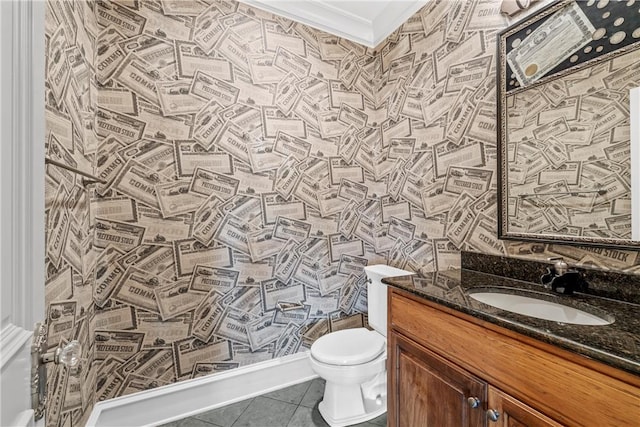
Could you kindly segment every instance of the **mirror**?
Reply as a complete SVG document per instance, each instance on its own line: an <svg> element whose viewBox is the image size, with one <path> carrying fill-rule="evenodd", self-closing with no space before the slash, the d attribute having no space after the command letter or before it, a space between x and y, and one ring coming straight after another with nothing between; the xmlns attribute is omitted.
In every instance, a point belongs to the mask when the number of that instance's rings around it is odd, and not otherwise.
<svg viewBox="0 0 640 427"><path fill-rule="evenodd" d="M640 86L640 1L609 2L605 0L574 1L563 0L552 4L535 15L501 32L498 41L498 89L499 237L505 239L528 240L602 246L616 245L639 248L640 242L636 238L640 212L634 217L632 213L632 186L630 89Z"/></svg>

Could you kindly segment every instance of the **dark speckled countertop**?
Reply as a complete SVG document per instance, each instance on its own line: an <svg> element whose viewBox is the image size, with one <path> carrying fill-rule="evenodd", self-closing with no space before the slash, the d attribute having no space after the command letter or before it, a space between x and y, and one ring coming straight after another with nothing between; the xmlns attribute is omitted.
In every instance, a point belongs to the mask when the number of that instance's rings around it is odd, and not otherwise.
<svg viewBox="0 0 640 427"><path fill-rule="evenodd" d="M383 279L384 283L437 303L539 340L635 374L640 376L640 305L634 303L588 294L576 294L569 296L552 293L538 284L498 275L466 269L419 274L412 276ZM506 311L479 302L468 296L470 288L495 287L512 288L514 293L521 291L535 291L543 294L541 298L567 305L603 316L612 316L616 319L612 324L600 326L587 326L561 323L539 319Z"/></svg>

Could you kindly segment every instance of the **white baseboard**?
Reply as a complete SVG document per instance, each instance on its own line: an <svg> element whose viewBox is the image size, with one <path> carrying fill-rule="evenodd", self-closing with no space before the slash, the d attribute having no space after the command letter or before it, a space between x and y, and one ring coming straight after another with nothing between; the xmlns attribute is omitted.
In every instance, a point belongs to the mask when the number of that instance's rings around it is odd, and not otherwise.
<svg viewBox="0 0 640 427"><path fill-rule="evenodd" d="M17 358L20 357L20 353L27 344L33 335L32 331L28 331L16 325L9 323L0 331L0 369L4 370L6 365L12 362Z"/></svg>
<svg viewBox="0 0 640 427"><path fill-rule="evenodd" d="M31 390L30 386L31 362L31 341L33 333L13 324L7 324L0 332L0 426L6 426L27 427L33 425L33 413L31 409Z"/></svg>
<svg viewBox="0 0 640 427"><path fill-rule="evenodd" d="M96 403L87 423L89 427L118 426L153 426L177 420L276 390L317 378L310 365L307 353L299 353L276 359L270 360L208 376L164 386L155 389Z"/></svg>
<svg viewBox="0 0 640 427"><path fill-rule="evenodd" d="M34 410L25 410L27 411L22 411L19 415L11 425L15 427L34 427L35 425L34 414ZM42 418L42 424L40 425L44 425L44 418Z"/></svg>

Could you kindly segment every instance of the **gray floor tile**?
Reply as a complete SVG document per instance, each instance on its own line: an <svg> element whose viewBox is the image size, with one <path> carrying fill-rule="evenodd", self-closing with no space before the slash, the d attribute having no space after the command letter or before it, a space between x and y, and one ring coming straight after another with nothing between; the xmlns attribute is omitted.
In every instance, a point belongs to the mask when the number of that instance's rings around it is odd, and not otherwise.
<svg viewBox="0 0 640 427"><path fill-rule="evenodd" d="M325 380L317 378L312 380L311 384L299 404L308 407L314 407L317 403L321 401L324 393Z"/></svg>
<svg viewBox="0 0 640 427"><path fill-rule="evenodd" d="M317 405L313 408L303 406L299 406L290 421L287 427L330 427L324 420L318 411Z"/></svg>
<svg viewBox="0 0 640 427"><path fill-rule="evenodd" d="M253 399L249 399L188 418L163 425L160 427L303 427L329 427L318 411L318 404L322 399L324 392L325 381L319 378L311 381L275 391ZM353 427L387 427L387 413L367 422L359 424Z"/></svg>
<svg viewBox="0 0 640 427"><path fill-rule="evenodd" d="M254 399L248 399L243 401L242 401L219 408L211 411L196 415L194 415L194 418L215 424L216 426L225 427L231 427L233 424L247 408Z"/></svg>
<svg viewBox="0 0 640 427"><path fill-rule="evenodd" d="M386 413L374 419L373 419L366 422L355 425L352 427L386 427L387 425L387 415Z"/></svg>
<svg viewBox="0 0 640 427"><path fill-rule="evenodd" d="M374 419L369 421L369 423L376 424L374 425L385 427L387 426L387 413L384 414Z"/></svg>
<svg viewBox="0 0 640 427"><path fill-rule="evenodd" d="M274 427L287 426L297 407L296 405L269 398L260 396L255 398L234 424L233 427Z"/></svg>
<svg viewBox="0 0 640 427"><path fill-rule="evenodd" d="M381 417L379 417L372 420L370 420L366 422L354 425L351 427L375 427L386 426L386 417L384 418L384 422L383 424L379 424L380 421L379 421Z"/></svg>
<svg viewBox="0 0 640 427"><path fill-rule="evenodd" d="M181 427L218 427L213 424L203 421L199 420L195 418L190 417L184 419L179 422L178 426Z"/></svg>
<svg viewBox="0 0 640 427"><path fill-rule="evenodd" d="M266 397L297 405L299 404L313 381L309 381L307 382L295 385L268 393L267 393L262 396Z"/></svg>

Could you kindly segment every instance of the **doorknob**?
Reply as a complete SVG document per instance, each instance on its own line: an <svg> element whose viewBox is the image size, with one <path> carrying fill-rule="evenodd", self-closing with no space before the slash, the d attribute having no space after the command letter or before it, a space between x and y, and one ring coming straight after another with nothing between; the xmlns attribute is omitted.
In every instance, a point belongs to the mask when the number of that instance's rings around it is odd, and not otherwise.
<svg viewBox="0 0 640 427"><path fill-rule="evenodd" d="M65 365L70 368L75 368L80 362L80 356L82 348L80 343L76 340L72 340L64 346L60 346L52 351L42 354L40 359L42 363L48 363L52 362Z"/></svg>
<svg viewBox="0 0 640 427"><path fill-rule="evenodd" d="M47 352L47 329L44 324L36 323L34 330L34 335L31 350L31 385L32 407L34 411L34 418L36 421L44 417L46 405L47 377L46 365L51 362L63 365L70 369L72 373L77 373L80 367L81 353L82 349L81 345L77 340L73 340L51 351Z"/></svg>

